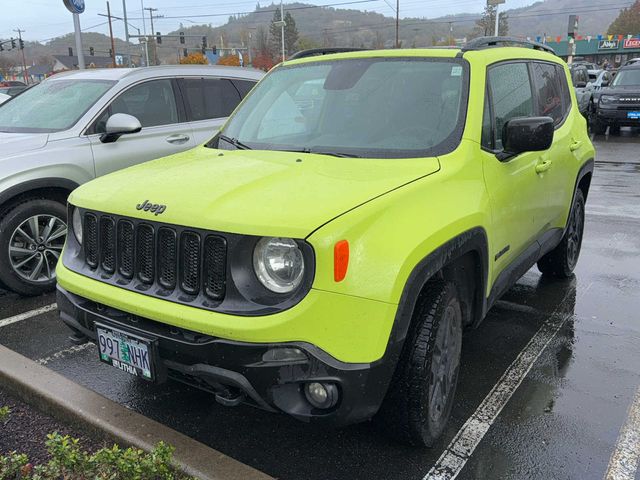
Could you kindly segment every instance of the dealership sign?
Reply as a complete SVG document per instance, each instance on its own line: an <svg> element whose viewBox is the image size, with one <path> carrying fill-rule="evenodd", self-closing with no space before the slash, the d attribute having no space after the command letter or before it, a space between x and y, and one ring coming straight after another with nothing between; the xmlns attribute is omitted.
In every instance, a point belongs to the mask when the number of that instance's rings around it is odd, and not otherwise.
<svg viewBox="0 0 640 480"><path fill-rule="evenodd" d="M633 38L629 39L625 39L624 41L623 48L627 49L634 48L640 48L640 38Z"/></svg>
<svg viewBox="0 0 640 480"><path fill-rule="evenodd" d="M80 14L84 12L85 8L85 4L84 0L63 0L63 2L66 7L71 13L76 14Z"/></svg>
<svg viewBox="0 0 640 480"><path fill-rule="evenodd" d="M619 44L618 40L601 40L598 45L598 49L601 50L613 50L618 49Z"/></svg>

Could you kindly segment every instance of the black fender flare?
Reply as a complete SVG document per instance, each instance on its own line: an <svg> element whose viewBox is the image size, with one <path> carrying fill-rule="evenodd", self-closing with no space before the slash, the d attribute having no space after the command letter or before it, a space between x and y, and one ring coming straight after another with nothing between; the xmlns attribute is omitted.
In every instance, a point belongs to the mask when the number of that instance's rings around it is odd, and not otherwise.
<svg viewBox="0 0 640 480"><path fill-rule="evenodd" d="M46 177L26 181L15 185L0 193L0 207L20 195L28 192L34 190L46 188L59 188L71 192L80 185L75 182L66 178L54 177Z"/></svg>
<svg viewBox="0 0 640 480"><path fill-rule="evenodd" d="M481 227L475 227L458 235L434 250L420 261L413 269L406 282L399 302L394 321L389 337L386 351L382 360L386 368L386 373L381 385L386 391L392 378L403 348L411 323L419 294L428 281L448 264L468 253L474 253L478 255L480 260L479 270L476 274L481 284L476 290L474 301L474 317L471 324L475 325L481 321L486 311L487 300L486 295L486 287L488 279L488 241L485 229Z"/></svg>

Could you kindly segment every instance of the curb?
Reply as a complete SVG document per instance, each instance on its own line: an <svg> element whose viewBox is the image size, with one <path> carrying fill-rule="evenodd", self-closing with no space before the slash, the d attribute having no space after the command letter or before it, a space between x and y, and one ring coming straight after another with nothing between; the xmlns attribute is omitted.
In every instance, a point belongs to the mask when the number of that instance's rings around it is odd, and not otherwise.
<svg viewBox="0 0 640 480"><path fill-rule="evenodd" d="M0 345L0 385L25 402L63 421L90 432L98 434L123 446L132 446L148 452L161 440L175 447L174 462L185 474L206 480L274 480L270 476L231 458L193 439L110 400L15 352Z"/></svg>

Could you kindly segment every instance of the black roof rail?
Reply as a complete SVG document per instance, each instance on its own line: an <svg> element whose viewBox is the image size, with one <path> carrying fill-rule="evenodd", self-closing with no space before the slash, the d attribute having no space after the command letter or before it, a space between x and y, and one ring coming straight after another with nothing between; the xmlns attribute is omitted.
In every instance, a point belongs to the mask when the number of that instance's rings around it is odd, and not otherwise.
<svg viewBox="0 0 640 480"><path fill-rule="evenodd" d="M474 39L466 43L462 48L463 52L503 46L510 46L527 47L551 53L555 55L556 54L554 49L544 44L537 42L515 37L503 36L486 36Z"/></svg>
<svg viewBox="0 0 640 480"><path fill-rule="evenodd" d="M292 60L310 57L313 56L318 56L337 53L340 53L365 50L360 48L340 47L324 47L318 48L310 49L299 51L291 56L288 60Z"/></svg>

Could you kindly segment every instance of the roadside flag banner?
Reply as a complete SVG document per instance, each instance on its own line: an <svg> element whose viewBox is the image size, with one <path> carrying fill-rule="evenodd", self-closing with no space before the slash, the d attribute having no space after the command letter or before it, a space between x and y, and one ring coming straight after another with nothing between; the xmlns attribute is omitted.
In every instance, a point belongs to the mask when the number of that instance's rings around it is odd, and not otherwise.
<svg viewBox="0 0 640 480"><path fill-rule="evenodd" d="M561 39L561 36L557 36L556 38L556 42L559 43L560 43Z"/></svg>
<svg viewBox="0 0 640 480"><path fill-rule="evenodd" d="M536 42L540 43L541 39L541 37L539 36L536 37Z"/></svg>
<svg viewBox="0 0 640 480"><path fill-rule="evenodd" d="M592 39L592 36L590 35L587 36L587 41L590 43Z"/></svg>
<svg viewBox="0 0 640 480"><path fill-rule="evenodd" d="M603 38L604 37L600 34L598 35L597 36L598 41L601 41Z"/></svg>
<svg viewBox="0 0 640 480"><path fill-rule="evenodd" d="M608 39L610 42L613 38L613 35L608 35Z"/></svg>

